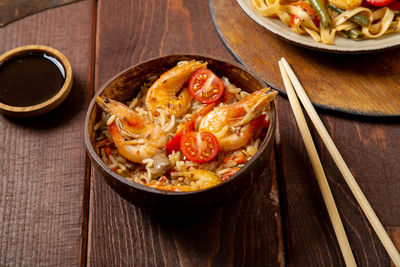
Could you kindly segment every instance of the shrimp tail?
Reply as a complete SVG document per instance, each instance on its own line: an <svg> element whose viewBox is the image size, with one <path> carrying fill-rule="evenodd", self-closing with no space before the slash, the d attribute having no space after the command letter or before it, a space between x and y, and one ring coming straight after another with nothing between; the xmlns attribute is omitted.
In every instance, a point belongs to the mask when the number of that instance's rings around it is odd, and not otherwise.
<svg viewBox="0 0 400 267"><path fill-rule="evenodd" d="M227 116L226 116L228 123L234 126L241 126L246 124L256 117L257 117L270 106L266 105L273 100L276 96L277 92L275 91L270 91L270 88L266 88L259 91L254 92L247 97L236 103L232 105L232 108L227 109Z"/></svg>
<svg viewBox="0 0 400 267"><path fill-rule="evenodd" d="M121 119L121 123L126 124L131 127L136 128L143 128L145 125L145 120L134 112L134 111L130 109L125 105L117 101L111 99L99 97L99 95L96 100L97 100L97 102L103 110L107 113L115 115L116 117Z"/></svg>
<svg viewBox="0 0 400 267"><path fill-rule="evenodd" d="M217 137L220 151L231 151L244 146L255 136L259 133L265 121L264 112L270 109L269 103L274 99L277 94L276 90L271 92L269 88L266 88L249 95L238 102L230 105L217 108L207 114L202 120L199 127L199 131L207 131L212 133Z"/></svg>

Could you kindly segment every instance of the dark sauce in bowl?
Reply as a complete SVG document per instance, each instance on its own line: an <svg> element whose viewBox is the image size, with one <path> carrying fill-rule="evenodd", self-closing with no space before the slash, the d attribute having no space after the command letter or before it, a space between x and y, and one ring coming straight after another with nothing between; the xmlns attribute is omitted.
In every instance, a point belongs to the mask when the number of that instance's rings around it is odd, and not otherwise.
<svg viewBox="0 0 400 267"><path fill-rule="evenodd" d="M0 102L10 106L21 107L33 106L44 102L55 96L62 87L65 80L65 71L63 66L57 59L42 52L31 52L26 54L15 56L3 62L0 62Z"/></svg>

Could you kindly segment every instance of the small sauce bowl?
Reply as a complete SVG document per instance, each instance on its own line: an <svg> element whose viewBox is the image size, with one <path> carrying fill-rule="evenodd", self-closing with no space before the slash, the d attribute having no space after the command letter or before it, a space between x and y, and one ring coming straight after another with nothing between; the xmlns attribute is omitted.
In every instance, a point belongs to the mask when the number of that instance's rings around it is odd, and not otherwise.
<svg viewBox="0 0 400 267"><path fill-rule="evenodd" d="M72 69L68 60L62 53L55 49L47 46L37 45L28 45L15 48L1 55L0 56L0 112L6 115L14 117L31 117L43 114L53 109L62 103L68 95L72 86Z"/></svg>

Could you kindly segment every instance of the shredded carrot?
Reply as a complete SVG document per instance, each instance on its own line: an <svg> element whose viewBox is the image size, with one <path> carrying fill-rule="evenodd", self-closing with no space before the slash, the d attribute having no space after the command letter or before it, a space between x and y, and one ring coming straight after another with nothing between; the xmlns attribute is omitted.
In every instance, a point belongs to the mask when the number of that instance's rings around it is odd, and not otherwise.
<svg viewBox="0 0 400 267"><path fill-rule="evenodd" d="M105 145L104 147L104 151L108 157L111 153L112 155L113 150L110 145Z"/></svg>
<svg viewBox="0 0 400 267"><path fill-rule="evenodd" d="M96 144L98 147L102 147L110 143L110 141L106 138L104 139L103 139L97 142Z"/></svg>
<svg viewBox="0 0 400 267"><path fill-rule="evenodd" d="M222 180L224 181L228 179L240 170L240 168L239 167L235 167L233 168L227 172L222 175Z"/></svg>
<svg viewBox="0 0 400 267"><path fill-rule="evenodd" d="M218 103L219 105L219 101L215 102L214 102L207 105L200 109L197 113L199 116L204 116L212 110L217 106Z"/></svg>
<svg viewBox="0 0 400 267"><path fill-rule="evenodd" d="M223 163L224 164L228 162L233 161L237 163L237 164L241 164L247 162L246 156L242 153L238 154L240 155L232 156L224 158Z"/></svg>

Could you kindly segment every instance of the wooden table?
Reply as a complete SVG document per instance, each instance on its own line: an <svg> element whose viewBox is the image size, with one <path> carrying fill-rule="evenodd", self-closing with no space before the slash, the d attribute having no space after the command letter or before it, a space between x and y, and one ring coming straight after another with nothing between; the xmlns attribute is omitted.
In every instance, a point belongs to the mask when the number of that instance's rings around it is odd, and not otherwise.
<svg viewBox="0 0 400 267"><path fill-rule="evenodd" d="M124 0L116 1L85 0L42 12L0 28L0 53L21 45L32 44L49 45L63 52L71 62L75 78L71 94L61 106L44 116L22 120L0 116L0 266L200 266L345 266L298 129L286 98L278 97L276 102L279 118L275 150L265 172L250 190L237 200L202 216L177 220L173 218L158 218L143 211L121 198L99 177L86 156L83 135L84 118L88 104L95 91L112 76L129 66L159 55L182 53L206 54L233 61L233 57L219 38L212 22L207 1L197 0L186 1ZM368 120L361 118L348 118L320 113L322 119L358 182L395 244L400 248L400 125L398 120ZM390 266L390 260L349 190L317 134L312 131L357 262L361 266Z"/></svg>

